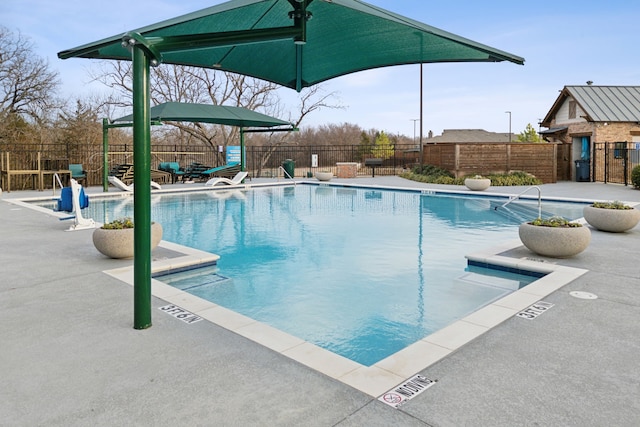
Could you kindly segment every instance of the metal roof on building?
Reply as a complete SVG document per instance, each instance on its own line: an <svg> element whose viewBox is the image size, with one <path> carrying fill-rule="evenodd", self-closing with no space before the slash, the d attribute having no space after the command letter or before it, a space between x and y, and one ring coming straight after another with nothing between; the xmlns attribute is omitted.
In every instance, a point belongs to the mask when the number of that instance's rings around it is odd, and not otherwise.
<svg viewBox="0 0 640 427"><path fill-rule="evenodd" d="M640 86L605 86L584 85L580 86L566 86L551 110L545 119L550 118L550 115L555 113L557 109L567 97L572 97L586 114L589 121L598 122L640 122Z"/></svg>
<svg viewBox="0 0 640 427"><path fill-rule="evenodd" d="M568 128L567 126L563 126L561 127L555 127L545 130L539 132L539 134L544 135L548 135L563 132L568 130Z"/></svg>
<svg viewBox="0 0 640 427"><path fill-rule="evenodd" d="M425 139L424 142L429 143L505 143L509 141L509 133L501 133L489 132L483 129L445 129L441 135ZM512 138L518 137L514 134L511 134Z"/></svg>

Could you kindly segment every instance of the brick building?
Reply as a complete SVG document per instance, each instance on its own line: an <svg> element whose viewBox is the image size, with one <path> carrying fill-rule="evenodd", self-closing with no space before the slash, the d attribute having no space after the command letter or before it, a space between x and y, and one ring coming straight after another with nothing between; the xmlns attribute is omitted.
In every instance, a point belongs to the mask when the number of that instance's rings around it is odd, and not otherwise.
<svg viewBox="0 0 640 427"><path fill-rule="evenodd" d="M548 141L559 144L558 169L559 179L569 179L581 181L596 180L596 172L603 169L592 160L599 162L604 156L597 156L596 151L610 143L615 144L616 149L628 149L633 159L637 157L640 147L640 86L596 86L589 83L583 86L565 86L540 125L547 128L539 133ZM591 173L581 177L581 167Z"/></svg>

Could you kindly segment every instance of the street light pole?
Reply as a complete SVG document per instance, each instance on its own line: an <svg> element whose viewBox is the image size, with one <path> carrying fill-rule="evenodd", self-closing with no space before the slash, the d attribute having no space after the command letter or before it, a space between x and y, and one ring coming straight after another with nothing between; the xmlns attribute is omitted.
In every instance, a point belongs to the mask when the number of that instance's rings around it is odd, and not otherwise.
<svg viewBox="0 0 640 427"><path fill-rule="evenodd" d="M506 111L505 113L509 114L509 137L508 141L510 144L511 140L512 130L511 124L512 124L511 120L512 116L511 115L511 111Z"/></svg>
<svg viewBox="0 0 640 427"><path fill-rule="evenodd" d="M409 120L414 122L414 133L413 137L414 145L416 144L416 122L421 120L419 119L411 119Z"/></svg>
<svg viewBox="0 0 640 427"><path fill-rule="evenodd" d="M423 107L423 65L421 62L420 67L420 123L421 123L419 135L420 135L419 144L420 142L420 152L422 155L423 133L423 114L424 116ZM422 156L421 158L421 162L420 162L422 165Z"/></svg>

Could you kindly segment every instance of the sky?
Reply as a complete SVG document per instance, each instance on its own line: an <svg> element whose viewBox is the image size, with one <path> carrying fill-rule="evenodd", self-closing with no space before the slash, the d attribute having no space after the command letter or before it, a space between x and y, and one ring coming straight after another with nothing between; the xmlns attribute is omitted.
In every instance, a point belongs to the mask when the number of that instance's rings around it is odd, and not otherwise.
<svg viewBox="0 0 640 427"><path fill-rule="evenodd" d="M521 133L530 122L538 130L538 123L547 113L565 85L583 85L590 80L596 85L640 85L639 33L636 28L640 2L624 0L596 1L539 0L535 2L466 0L437 2L422 0L368 0L369 3L472 40L525 58L525 66L509 63L459 63L425 64L423 68L423 113L422 122L424 137L431 131L437 136L445 129L483 129L494 132ZM105 91L104 86L90 82L89 73L97 61L77 58L59 60L57 52L222 3L218 0L67 0L59 2L48 0L0 0L0 24L29 38L35 45L35 53L48 60L51 70L59 72L63 96L73 98ZM313 113L304 120L303 126L350 123L363 127L412 137L420 135L420 65L405 65L360 72L330 80L323 84L323 91L336 93L336 101L345 107L338 110L326 109ZM295 91L284 89L280 92L283 101L294 112L297 104Z"/></svg>

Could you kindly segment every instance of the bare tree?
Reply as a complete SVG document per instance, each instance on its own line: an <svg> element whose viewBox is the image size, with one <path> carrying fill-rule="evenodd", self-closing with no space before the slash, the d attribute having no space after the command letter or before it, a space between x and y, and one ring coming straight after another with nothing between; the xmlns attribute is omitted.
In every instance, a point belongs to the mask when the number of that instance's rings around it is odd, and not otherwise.
<svg viewBox="0 0 640 427"><path fill-rule="evenodd" d="M33 43L19 32L14 33L5 27L0 26L0 123L7 122L14 122L13 116L18 116L27 121L39 123L58 106L55 96L60 85L60 81L57 72L50 69L47 60L37 56L34 52Z"/></svg>
<svg viewBox="0 0 640 427"><path fill-rule="evenodd" d="M360 141L360 136L363 131L358 125L347 123L341 124L329 124L321 125L315 128L304 129L301 133L301 138L306 144L316 146L331 146L354 145L358 145Z"/></svg>
<svg viewBox="0 0 640 427"><path fill-rule="evenodd" d="M151 70L151 99L154 104L173 102L206 103L216 105L232 105L254 110L259 110L266 115L278 110L279 99L276 93L277 85L241 75L195 67L164 65ZM122 107L131 107L132 97L131 64L127 62L110 61L101 63L99 70L92 73L93 78L113 89L117 104ZM238 137L238 129L234 127L215 126L198 123L170 123L180 131L177 136L180 141L195 139L208 146L226 145Z"/></svg>
<svg viewBox="0 0 640 427"><path fill-rule="evenodd" d="M99 109L90 102L77 99L75 102L75 108L71 109L63 108L58 117L57 126L61 132L57 142L66 144L72 148L72 149L82 145L91 146L97 146L101 145L102 139L102 130L99 118Z"/></svg>
<svg viewBox="0 0 640 427"><path fill-rule="evenodd" d="M317 110L324 108L344 108L341 106L329 102L335 97L335 92L325 93L322 85L316 85L305 89L300 94L300 101L297 109L295 113L290 113L289 120L295 128L299 128L305 117ZM285 133L270 133L268 140L268 148L262 155L259 166L258 175L259 177L262 170L278 147L291 142L296 143L296 137L289 132Z"/></svg>
<svg viewBox="0 0 640 427"><path fill-rule="evenodd" d="M204 103L216 105L231 105L258 111L271 116L282 116L283 107L277 93L280 85L241 75L196 67L164 65L153 69L151 76L151 99L153 103L176 102ZM110 61L100 63L100 67L92 72L93 79L113 88L118 107L130 107L132 97L131 64L127 62ZM179 131L175 136L181 144L195 139L206 145L213 147L220 145L226 146L230 143L238 140L239 128L233 127L195 123L170 123ZM293 114L289 114L289 121L298 127L307 115L321 108L340 108L330 103L333 93L327 94L322 93L320 86L316 86L301 93L299 109ZM282 136L275 144L281 144L287 141L286 136Z"/></svg>

